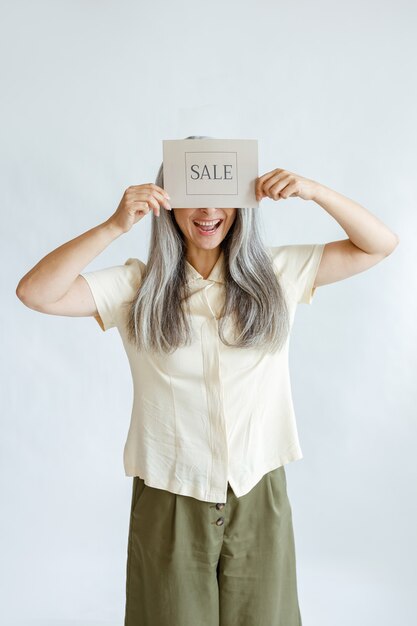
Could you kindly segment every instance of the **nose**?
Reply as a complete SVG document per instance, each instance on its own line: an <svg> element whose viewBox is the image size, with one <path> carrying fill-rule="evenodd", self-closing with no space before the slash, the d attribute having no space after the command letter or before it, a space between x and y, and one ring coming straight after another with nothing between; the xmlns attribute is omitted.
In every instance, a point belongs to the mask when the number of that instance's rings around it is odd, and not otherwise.
<svg viewBox="0 0 417 626"><path fill-rule="evenodd" d="M215 208L202 208L201 210L202 214L207 215L213 215L213 213L215 213L217 209Z"/></svg>

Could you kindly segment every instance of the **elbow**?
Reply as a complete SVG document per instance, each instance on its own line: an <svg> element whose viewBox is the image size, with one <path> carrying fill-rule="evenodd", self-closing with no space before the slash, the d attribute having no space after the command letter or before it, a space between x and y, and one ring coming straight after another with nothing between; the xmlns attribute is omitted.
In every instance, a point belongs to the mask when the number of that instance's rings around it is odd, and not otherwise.
<svg viewBox="0 0 417 626"><path fill-rule="evenodd" d="M24 288L22 282L23 281L20 281L17 286L15 292L17 297L23 302L24 300Z"/></svg>
<svg viewBox="0 0 417 626"><path fill-rule="evenodd" d="M22 279L18 284L15 291L17 298L26 306L30 308L34 308L34 305L30 297L28 290L26 285L25 287L25 283Z"/></svg>
<svg viewBox="0 0 417 626"><path fill-rule="evenodd" d="M395 250L399 243L399 236L395 233L393 233L393 236L391 245L386 249L385 254L387 256L389 255Z"/></svg>

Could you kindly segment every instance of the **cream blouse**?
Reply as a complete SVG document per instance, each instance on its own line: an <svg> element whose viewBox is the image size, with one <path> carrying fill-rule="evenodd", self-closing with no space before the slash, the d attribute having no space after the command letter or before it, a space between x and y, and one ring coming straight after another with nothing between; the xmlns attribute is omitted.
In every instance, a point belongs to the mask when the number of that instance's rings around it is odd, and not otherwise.
<svg viewBox="0 0 417 626"><path fill-rule="evenodd" d="M178 349L171 355L139 352L128 342L124 325L127 308L124 304L136 294L145 264L137 258L129 258L123 265L82 273L90 287L99 314L95 318L104 331L117 326L130 363L134 393L131 420L123 455L125 476L140 476L149 486L211 502L225 502L228 481L237 497L244 495L254 487L266 472L303 457L299 442L293 406L288 360L289 336L281 350L272 355L260 349L226 347L218 338L218 320L224 296L224 255L223 251L208 277L204 279L190 263L186 262L189 286L191 290L190 305L193 336L198 338L189 346ZM292 328L297 303L311 304L314 293L313 285L325 244L294 244L268 248L286 296Z"/></svg>

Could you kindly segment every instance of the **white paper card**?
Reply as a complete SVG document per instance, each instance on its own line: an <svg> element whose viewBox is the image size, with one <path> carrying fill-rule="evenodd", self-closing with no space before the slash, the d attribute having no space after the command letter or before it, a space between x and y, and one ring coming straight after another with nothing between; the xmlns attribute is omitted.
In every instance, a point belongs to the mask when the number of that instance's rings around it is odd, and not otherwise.
<svg viewBox="0 0 417 626"><path fill-rule="evenodd" d="M170 205L174 208L226 208L259 207L255 192L255 181L258 176L258 141L249 139L186 139L182 140L163 140L163 152L164 188L170 196Z"/></svg>

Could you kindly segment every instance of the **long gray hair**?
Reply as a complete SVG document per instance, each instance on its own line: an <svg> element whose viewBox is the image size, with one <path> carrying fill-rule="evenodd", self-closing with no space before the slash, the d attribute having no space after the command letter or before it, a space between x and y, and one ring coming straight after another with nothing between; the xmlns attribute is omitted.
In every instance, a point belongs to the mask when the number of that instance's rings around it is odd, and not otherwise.
<svg viewBox="0 0 417 626"><path fill-rule="evenodd" d="M226 346L262 348L272 353L283 346L289 331L289 314L283 291L274 272L270 256L261 239L259 210L255 208L237 208L235 220L221 244L224 255L225 299L218 327L219 338ZM137 293L130 304L127 322L128 337L138 350L151 350L168 353L193 341L188 313L183 306L189 296L186 269L186 243L172 211L161 209L159 218L152 212L151 238L147 264ZM233 320L237 339L233 344L227 340L225 334L226 320ZM163 162L158 171L155 183L163 189ZM190 136L185 139L212 139L206 136Z"/></svg>

